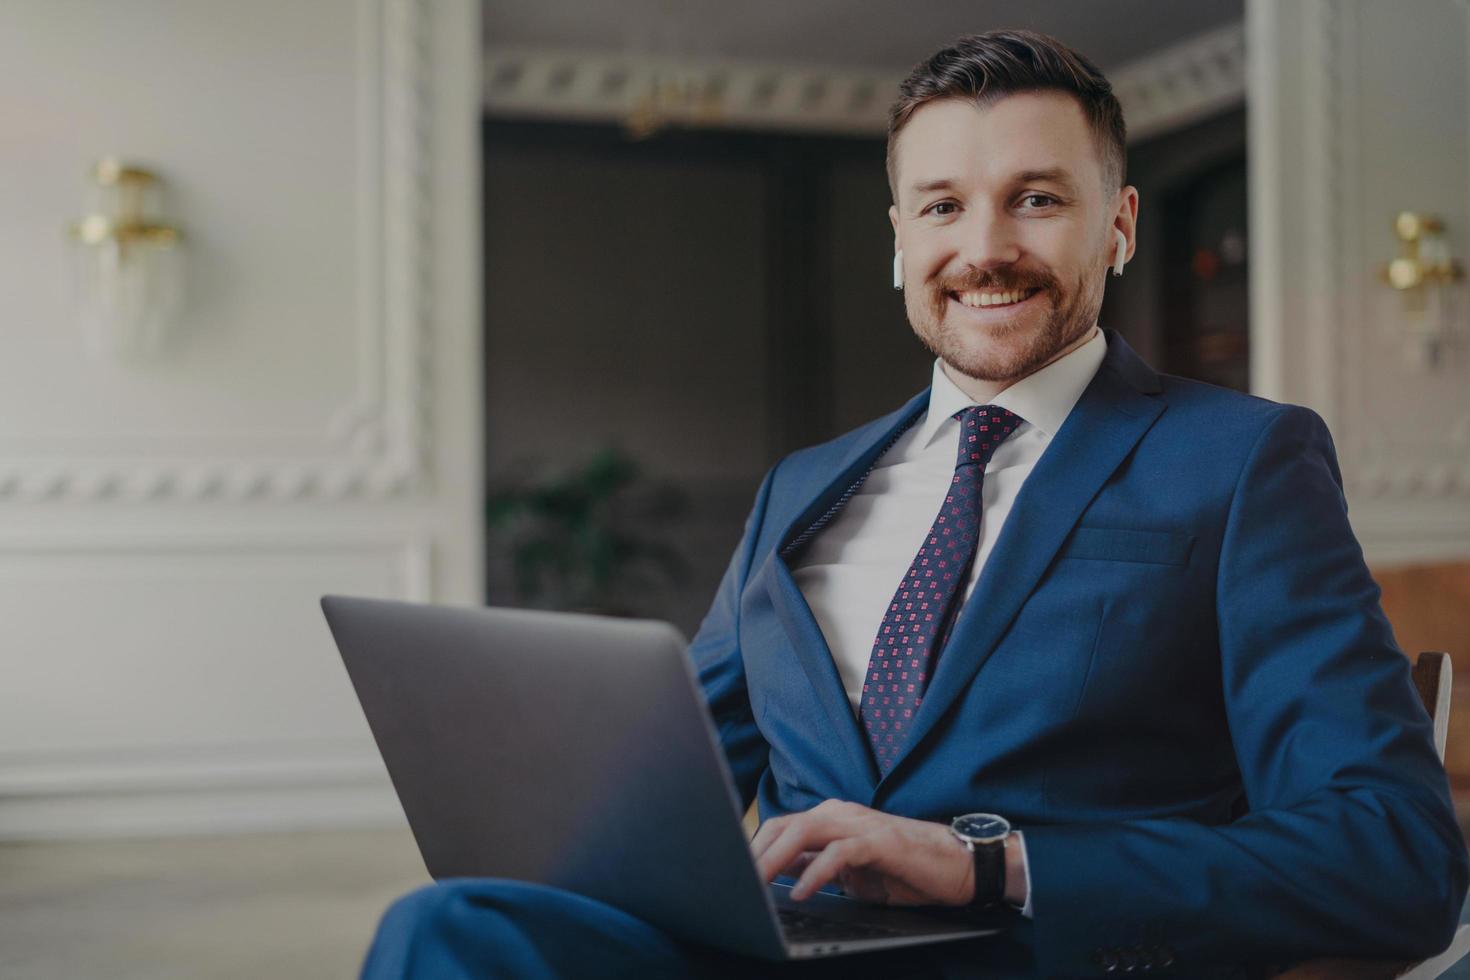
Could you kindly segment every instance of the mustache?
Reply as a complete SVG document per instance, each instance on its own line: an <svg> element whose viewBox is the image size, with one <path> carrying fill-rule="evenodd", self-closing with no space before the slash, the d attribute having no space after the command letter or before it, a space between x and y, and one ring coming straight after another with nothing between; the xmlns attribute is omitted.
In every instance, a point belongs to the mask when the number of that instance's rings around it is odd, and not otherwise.
<svg viewBox="0 0 1470 980"><path fill-rule="evenodd" d="M1055 286L1055 278L1040 274L1025 276L1003 276L978 274L942 276L933 280L935 288L942 292L958 292L987 290L1002 291L1021 291L1033 289L1050 290Z"/></svg>

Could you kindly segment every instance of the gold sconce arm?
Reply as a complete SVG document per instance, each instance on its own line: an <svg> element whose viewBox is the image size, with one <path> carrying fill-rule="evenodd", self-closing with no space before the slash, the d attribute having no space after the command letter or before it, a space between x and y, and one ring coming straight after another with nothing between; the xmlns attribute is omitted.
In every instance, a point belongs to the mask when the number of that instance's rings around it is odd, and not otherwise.
<svg viewBox="0 0 1470 980"><path fill-rule="evenodd" d="M114 240L124 245L139 242L166 247L176 244L181 236L180 231L172 226L139 222L119 222L102 215L93 214L70 226L69 233L76 240L87 245L98 245Z"/></svg>
<svg viewBox="0 0 1470 980"><path fill-rule="evenodd" d="M124 245L140 242L163 247L175 245L181 236L179 230L169 225L150 222L144 218L147 192L158 184L158 177L149 170L124 165L116 157L105 157L94 167L91 175L96 187L113 190L115 197L113 214L92 213L68 228L71 237L85 245L99 245L112 240Z"/></svg>
<svg viewBox="0 0 1470 980"><path fill-rule="evenodd" d="M1442 235L1444 229L1441 221L1435 216L1403 211L1395 219L1394 230L1402 245L1402 254L1380 268L1382 280L1397 290L1408 290L1427 285L1446 285L1462 279L1464 274L1460 262L1450 257Z"/></svg>

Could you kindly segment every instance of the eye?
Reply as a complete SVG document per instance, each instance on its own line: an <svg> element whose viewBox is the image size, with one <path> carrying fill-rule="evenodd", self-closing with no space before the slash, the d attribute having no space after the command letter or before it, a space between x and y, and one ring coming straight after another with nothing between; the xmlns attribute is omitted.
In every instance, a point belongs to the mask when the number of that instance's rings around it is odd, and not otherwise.
<svg viewBox="0 0 1470 980"><path fill-rule="evenodd" d="M954 201L941 201L929 206L919 213L922 215L933 214L940 216L948 216L956 212L959 207Z"/></svg>
<svg viewBox="0 0 1470 980"><path fill-rule="evenodd" d="M1055 204L1060 203L1057 199L1049 195L1036 193L1026 195L1022 198L1022 202L1029 201L1039 200L1045 202L1037 207L1025 208L1029 210L1035 210Z"/></svg>

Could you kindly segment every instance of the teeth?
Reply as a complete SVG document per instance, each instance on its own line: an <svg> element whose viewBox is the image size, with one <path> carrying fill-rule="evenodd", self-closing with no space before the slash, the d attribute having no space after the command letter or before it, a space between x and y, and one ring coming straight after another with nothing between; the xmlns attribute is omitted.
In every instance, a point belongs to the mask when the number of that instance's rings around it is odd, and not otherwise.
<svg viewBox="0 0 1470 980"><path fill-rule="evenodd" d="M957 299L965 305L975 308L1012 304L1020 301L1030 294L1026 291L986 292L977 291L968 291L955 294Z"/></svg>

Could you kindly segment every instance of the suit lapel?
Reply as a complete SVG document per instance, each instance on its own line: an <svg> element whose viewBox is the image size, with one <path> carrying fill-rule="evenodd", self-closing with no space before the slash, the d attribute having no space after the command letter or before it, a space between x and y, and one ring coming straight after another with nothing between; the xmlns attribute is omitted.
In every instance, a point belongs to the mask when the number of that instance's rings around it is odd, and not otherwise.
<svg viewBox="0 0 1470 980"><path fill-rule="evenodd" d="M1164 409L1157 377L1113 331L1107 331L1109 349L1105 361L1024 483L997 542L936 666L930 684L902 751L885 779L892 779L959 696L966 691L1053 560L1080 515Z"/></svg>
<svg viewBox="0 0 1470 980"><path fill-rule="evenodd" d="M878 776L876 765L868 750L858 720L852 710L828 646L817 622L785 562L779 555L773 554L760 572L763 577L777 615L821 709L825 732L842 745L851 762L844 774L844 789L846 798L856 801L866 800L877 786Z"/></svg>
<svg viewBox="0 0 1470 980"><path fill-rule="evenodd" d="M797 512L782 528L774 546L755 575L763 583L825 717L828 730L842 743L852 762L848 796L854 800L867 799L877 784L878 772L857 719L848 700L829 647L812 612L793 577L785 556L789 546L802 540L817 522L824 523L846 499L847 491L865 476L877 460L928 406L927 388L897 411L874 422L831 447L832 461L814 460L804 469L813 475L810 485L797 489Z"/></svg>
<svg viewBox="0 0 1470 980"><path fill-rule="evenodd" d="M899 409L863 427L844 439L810 450L815 455L800 468L807 482L796 484L791 491L800 509L782 526L776 541L776 551L785 557L793 544L799 544L816 524L824 523L845 500L844 494L870 470L877 460L927 408L929 392L926 388Z"/></svg>

